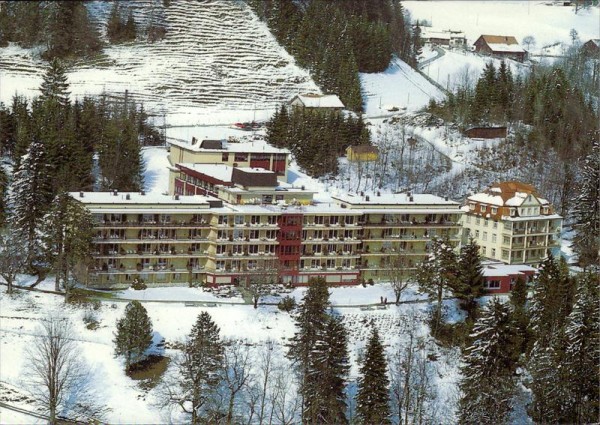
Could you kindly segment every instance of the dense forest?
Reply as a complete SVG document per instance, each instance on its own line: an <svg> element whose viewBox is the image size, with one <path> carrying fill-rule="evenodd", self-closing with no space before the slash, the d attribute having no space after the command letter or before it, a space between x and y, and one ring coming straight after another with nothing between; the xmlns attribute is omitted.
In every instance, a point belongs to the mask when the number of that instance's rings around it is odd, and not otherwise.
<svg viewBox="0 0 600 425"><path fill-rule="evenodd" d="M412 36L409 17L399 0L352 0L337 2L318 0L303 2L295 2L291 0L247 0L250 5L261 19L265 21L277 39L296 59L299 65L310 70L314 80L324 92L338 94L348 109L358 112L362 110L362 99L358 72L381 72L387 68L391 59L394 54L412 65L416 65L416 57L420 44L419 38Z"/></svg>
<svg viewBox="0 0 600 425"><path fill-rule="evenodd" d="M266 140L275 146L289 149L300 166L313 176L336 175L338 171L338 157L345 154L345 150L349 145L370 144L369 133L361 117L356 118L349 114L345 115L334 111L324 111L301 108L292 108L288 110L286 106L282 106L267 123L267 131Z"/></svg>

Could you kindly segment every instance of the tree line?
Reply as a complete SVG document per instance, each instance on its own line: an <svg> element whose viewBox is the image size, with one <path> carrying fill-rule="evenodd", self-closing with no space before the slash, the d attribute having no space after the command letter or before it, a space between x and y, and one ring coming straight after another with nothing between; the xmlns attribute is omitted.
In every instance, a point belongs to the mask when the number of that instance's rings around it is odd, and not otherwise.
<svg viewBox="0 0 600 425"><path fill-rule="evenodd" d="M7 269L6 280L12 282L16 273L25 271L38 275L38 283L51 271L55 271L57 290L70 288L76 268L84 263L90 250L92 224L89 212L67 194L71 191L109 190L140 191L143 186L143 161L141 155L141 145L162 143L161 136L146 122L147 116L142 107L138 107L126 94L121 98L110 99L104 95L97 99L85 97L82 102L70 100L69 86L63 65L56 59L51 62L40 88L41 95L29 102L21 96L15 96L9 109L0 103L0 147L3 155L12 159L14 172L10 179L2 167L0 177L3 234L1 242L3 247L9 247L13 244L24 247L19 254L8 248L2 252Z"/></svg>
<svg viewBox="0 0 600 425"><path fill-rule="evenodd" d="M97 28L91 21L84 1L79 0L71 1L4 1L0 10L0 47L4 47L13 42L27 48L38 46L43 46L42 58L48 60L58 58L63 60L94 56L100 53L104 46ZM135 40L141 31L133 16L132 7L124 2L115 1L106 24L106 33L108 40L112 44ZM166 27L154 19L154 6L152 6L150 21L143 31L151 43L165 37Z"/></svg>
<svg viewBox="0 0 600 425"><path fill-rule="evenodd" d="M278 147L290 149L299 165L310 175L318 177L330 174L335 175L338 171L338 158L345 154L345 150L349 145L370 144L369 132L360 116L356 118L350 114L345 115L334 111L327 111L313 110L306 108L288 108L284 104L266 124L267 133L266 140L271 144Z"/></svg>
<svg viewBox="0 0 600 425"><path fill-rule="evenodd" d="M358 72L381 72L387 68L393 54L414 66L420 42L411 32L410 18L399 0L380 0L376 1L356 0L337 2L322 0L313 0L300 4L291 0L248 0L249 4L261 19L265 21L277 39L296 59L299 65L310 70L314 80L325 92L338 94L347 108L358 112L362 110L362 100Z"/></svg>

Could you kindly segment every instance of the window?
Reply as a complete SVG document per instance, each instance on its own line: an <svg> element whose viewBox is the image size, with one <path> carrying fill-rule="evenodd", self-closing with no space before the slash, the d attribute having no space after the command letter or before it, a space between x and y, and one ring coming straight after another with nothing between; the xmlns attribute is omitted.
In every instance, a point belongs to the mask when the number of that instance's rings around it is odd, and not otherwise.
<svg viewBox="0 0 600 425"><path fill-rule="evenodd" d="M237 152L236 154L235 152L234 160L237 162L244 162L248 160L248 155L247 153L243 153Z"/></svg>
<svg viewBox="0 0 600 425"><path fill-rule="evenodd" d="M548 206L544 206L543 209L543 214L548 214L549 210L549 207Z"/></svg>
<svg viewBox="0 0 600 425"><path fill-rule="evenodd" d="M488 220L486 219L484 219L483 222L484 227L487 227L488 225Z"/></svg>
<svg viewBox="0 0 600 425"><path fill-rule="evenodd" d="M491 250L491 257L494 257L495 259L496 254L496 250L497 249L493 248Z"/></svg>
<svg viewBox="0 0 600 425"><path fill-rule="evenodd" d="M480 234L479 230L475 230L475 238L479 238L479 232Z"/></svg>
<svg viewBox="0 0 600 425"><path fill-rule="evenodd" d="M229 153L225 152L223 153L222 154L222 162L227 162L229 157Z"/></svg>
<svg viewBox="0 0 600 425"><path fill-rule="evenodd" d="M503 244L507 245L510 244L510 237L506 236L503 236Z"/></svg>
<svg viewBox="0 0 600 425"><path fill-rule="evenodd" d="M497 214L497 207L491 207L491 213L493 214Z"/></svg>
<svg viewBox="0 0 600 425"><path fill-rule="evenodd" d="M475 204L473 203L469 203L469 209L471 210L475 210Z"/></svg>
<svg viewBox="0 0 600 425"><path fill-rule="evenodd" d="M510 216L513 217L516 215L516 208L511 208L509 209L510 213Z"/></svg>
<svg viewBox="0 0 600 425"><path fill-rule="evenodd" d="M468 215L466 215L466 220L465 218L466 223L470 223L471 221L471 217Z"/></svg>
<svg viewBox="0 0 600 425"><path fill-rule="evenodd" d="M482 212L482 213L486 211L486 205L481 205L480 208L480 212Z"/></svg>
<svg viewBox="0 0 600 425"><path fill-rule="evenodd" d="M475 221L476 226L477 225L480 225L480 220L481 220L478 216Z"/></svg>
<svg viewBox="0 0 600 425"><path fill-rule="evenodd" d="M487 282L486 280L486 285L485 285L487 289L500 289L501 285L501 282L498 280L488 280Z"/></svg>
<svg viewBox="0 0 600 425"><path fill-rule="evenodd" d="M491 240L494 244L497 240L497 236L496 234L492 234L492 240Z"/></svg>
<svg viewBox="0 0 600 425"><path fill-rule="evenodd" d="M493 229L497 229L498 225L498 222L497 221L493 221Z"/></svg>

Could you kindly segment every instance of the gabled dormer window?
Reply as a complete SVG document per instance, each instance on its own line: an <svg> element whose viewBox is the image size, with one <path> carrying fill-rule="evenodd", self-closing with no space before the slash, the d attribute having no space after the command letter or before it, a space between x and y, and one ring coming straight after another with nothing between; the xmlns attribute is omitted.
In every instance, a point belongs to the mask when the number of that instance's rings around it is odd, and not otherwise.
<svg viewBox="0 0 600 425"><path fill-rule="evenodd" d="M513 218L516 214L516 208L510 208L509 210L511 218L512 216Z"/></svg>
<svg viewBox="0 0 600 425"><path fill-rule="evenodd" d="M482 212L482 213L486 211L486 207L485 205L481 205L480 208L480 212Z"/></svg>
<svg viewBox="0 0 600 425"><path fill-rule="evenodd" d="M549 212L549 208L548 206L544 206L543 209L543 214L548 214Z"/></svg>
<svg viewBox="0 0 600 425"><path fill-rule="evenodd" d="M469 203L469 208L471 211L475 210L475 204L473 203Z"/></svg>
<svg viewBox="0 0 600 425"><path fill-rule="evenodd" d="M497 214L497 207L491 207L491 213L493 214Z"/></svg>

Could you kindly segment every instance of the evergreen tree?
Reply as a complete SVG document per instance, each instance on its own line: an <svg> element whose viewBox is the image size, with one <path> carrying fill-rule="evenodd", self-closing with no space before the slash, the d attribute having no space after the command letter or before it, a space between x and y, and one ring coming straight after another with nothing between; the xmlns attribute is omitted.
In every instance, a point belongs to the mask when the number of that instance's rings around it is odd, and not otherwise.
<svg viewBox="0 0 600 425"><path fill-rule="evenodd" d="M128 303L123 317L117 321L114 343L115 345L115 355L125 355L125 368L127 372L130 370L131 366L142 359L145 352L149 347L152 342L153 334L152 322L148 315L146 310L140 302L135 300Z"/></svg>
<svg viewBox="0 0 600 425"><path fill-rule="evenodd" d="M337 397L337 393L333 395L327 394L320 376L324 372L322 366L324 362L323 353L318 356L316 347L323 341L330 319L326 312L329 296L325 280L321 278L316 278L309 281L309 287L303 299L303 303L299 306L296 321L297 331L291 340L288 356L294 363L299 377L303 408L302 413L303 423L310 423L314 424L321 423L328 417L330 413L337 414L337 412L328 412L327 409L332 407L328 400L330 396Z"/></svg>
<svg viewBox="0 0 600 425"><path fill-rule="evenodd" d="M26 242L26 249L29 267L39 260L40 256L37 230L49 204L52 198L52 193L48 177L49 173L44 146L35 140L29 147L14 175L11 187L10 203L11 207L11 214L9 219L11 226L19 237Z"/></svg>
<svg viewBox="0 0 600 425"><path fill-rule="evenodd" d="M461 247L460 254L458 260L458 284L454 294L461 300L461 305L467 312L469 320L473 321L476 317L477 303L477 299L485 294L483 272L479 251L479 247L473 238L470 238L469 243Z"/></svg>
<svg viewBox="0 0 600 425"><path fill-rule="evenodd" d="M476 321L471 337L473 341L464 354L464 365L462 369L463 376L460 386L463 394L460 402L459 411L460 423L471 424L488 423L503 424L508 423L509 415L512 405L511 401L515 393L515 383L512 377L517 359L514 347L516 341L515 332L511 322L511 316L509 307L501 302L497 298L493 298L482 310L480 318Z"/></svg>
<svg viewBox="0 0 600 425"><path fill-rule="evenodd" d="M590 153L586 158L581 169L581 179L580 188L577 195L573 201L575 222L574 226L576 233L573 246L578 255L579 263L582 267L597 267L600 263L600 160L600 144L595 142Z"/></svg>
<svg viewBox="0 0 600 425"><path fill-rule="evenodd" d="M567 415L561 419L566 422L582 424L595 422L599 416L598 391L600 384L600 373L598 367L600 363L600 296L598 284L598 275L588 272L580 276L576 299L572 312L567 318L566 333L567 346L563 365L568 370L568 381L560 384L568 387L567 408Z"/></svg>
<svg viewBox="0 0 600 425"><path fill-rule="evenodd" d="M181 358L178 362L178 366L181 377L179 384L179 389L176 393L172 394L173 402L180 406L185 412L191 415L191 424L201 424L207 405L214 393L216 387L219 382L223 364L224 352L223 343L220 338L220 330L207 312L202 312L198 317L186 341Z"/></svg>
<svg viewBox="0 0 600 425"><path fill-rule="evenodd" d="M529 338L529 333L528 329L529 323L529 317L526 304L527 304L527 286L523 278L519 277L516 281L514 286L511 291L510 296L510 302L512 306L512 318L517 336L518 340L518 353L520 354L525 352Z"/></svg>
<svg viewBox="0 0 600 425"><path fill-rule="evenodd" d="M0 228L4 227L6 223L7 213L8 213L7 208L7 192L9 183L8 181L8 177L3 167L0 167Z"/></svg>
<svg viewBox="0 0 600 425"><path fill-rule="evenodd" d="M55 290L60 291L61 281L65 289L65 300L68 301L70 287L72 286L71 277L79 265L89 258L91 250L91 245L93 224L91 214L83 205L73 199L68 193L62 192L57 195L52 204L49 211L43 218L39 230L39 239L42 241L46 256L56 275Z"/></svg>
<svg viewBox="0 0 600 425"><path fill-rule="evenodd" d="M364 361L360 368L360 376L358 382L358 391L356 396L357 410L357 417L360 423L365 424L387 424L391 423L390 418L389 378L387 372L387 362L383 346L380 339L377 329L373 327L372 333L367 344Z"/></svg>
<svg viewBox="0 0 600 425"><path fill-rule="evenodd" d="M48 50L43 54L47 58L64 58L76 56L87 56L96 53L101 50L101 44L99 40L99 36L89 19L87 9L83 1L79 0L65 1L51 2L49 5L49 12L47 34Z"/></svg>
<svg viewBox="0 0 600 425"><path fill-rule="evenodd" d="M448 238L441 239L433 238L431 246L429 250L430 254L425 259L417 268L415 277L421 291L429 295L430 299L436 302L432 324L432 334L436 334L441 323L442 315L442 303L444 291L452 290L456 288L458 283L458 266L456 254Z"/></svg>
<svg viewBox="0 0 600 425"><path fill-rule="evenodd" d="M41 94L40 99L41 102L49 102L56 103L58 107L64 108L70 106L69 94L70 96L68 80L66 74L66 70L62 62L55 57L49 64L43 77L43 80L40 89Z"/></svg>

